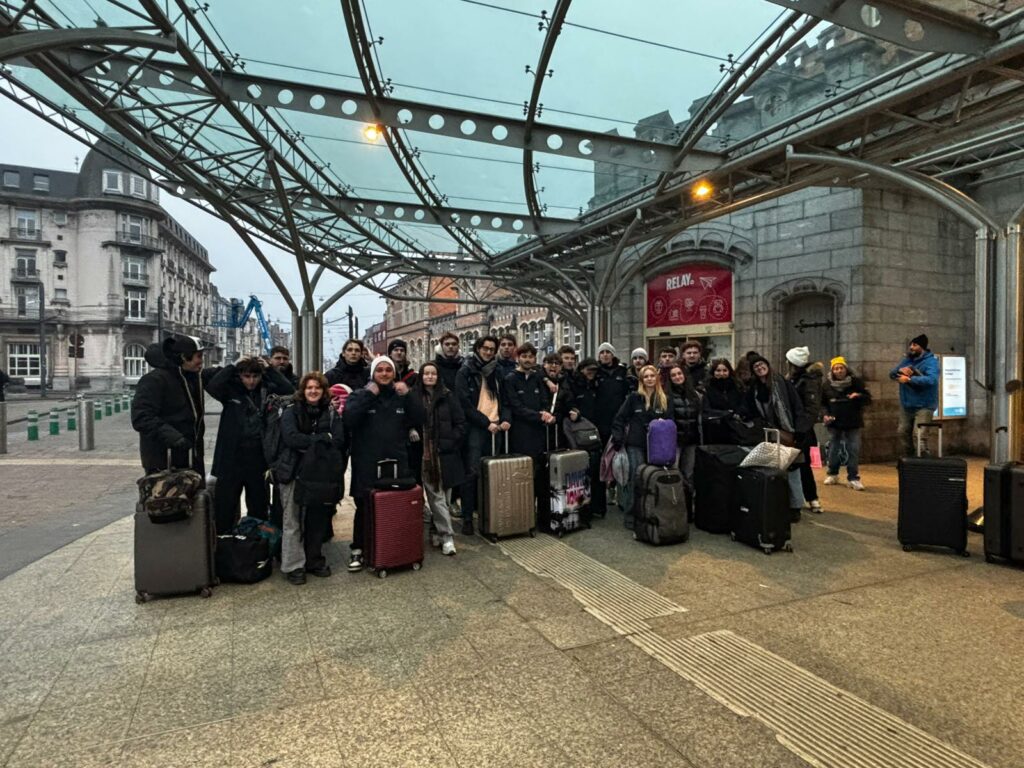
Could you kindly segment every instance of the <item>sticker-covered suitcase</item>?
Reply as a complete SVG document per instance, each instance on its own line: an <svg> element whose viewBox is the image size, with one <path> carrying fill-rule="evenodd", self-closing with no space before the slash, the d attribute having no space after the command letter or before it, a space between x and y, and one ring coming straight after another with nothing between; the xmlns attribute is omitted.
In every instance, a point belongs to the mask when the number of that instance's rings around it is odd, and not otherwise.
<svg viewBox="0 0 1024 768"><path fill-rule="evenodd" d="M481 459L478 487L480 526L480 534L493 541L503 537L526 534L534 535L536 526L533 462L529 456L508 455L508 435L505 431L505 455L486 457ZM492 453L495 447L495 439L492 434Z"/></svg>
<svg viewBox="0 0 1024 768"><path fill-rule="evenodd" d="M424 506L423 489L410 478L397 478L397 461L378 462L378 486L371 491L369 509L366 518L364 553L367 566L381 578L385 578L390 570L406 567L419 570L424 558L423 510ZM393 473L390 478L383 478L383 469L389 465Z"/></svg>
<svg viewBox="0 0 1024 768"><path fill-rule="evenodd" d="M591 492L590 480L591 454L585 450L558 450L558 432L556 428L555 433L556 450L546 453L544 458L547 465L547 472L544 476L547 493L543 506L538 499L538 530L560 537L564 534L590 526L590 514Z"/></svg>
<svg viewBox="0 0 1024 768"><path fill-rule="evenodd" d="M939 457L903 457L898 464L898 539L906 552L917 546L931 546L948 548L967 557L967 462L962 458L941 458L942 435L941 422L936 422L925 427L938 429ZM918 452L921 452L922 440L920 426L918 432Z"/></svg>
<svg viewBox="0 0 1024 768"><path fill-rule="evenodd" d="M210 495L204 490L199 490L193 498L191 516L181 521L155 524L141 503L137 505L134 517L134 559L136 602L148 602L152 597L195 593L208 598L217 582L214 570L214 550L216 538Z"/></svg>
<svg viewBox="0 0 1024 768"><path fill-rule="evenodd" d="M736 490L730 517L730 531L733 539L762 550L766 555L778 550L791 551L791 515L789 505L789 481L787 472L764 467L736 467L734 471Z"/></svg>
<svg viewBox="0 0 1024 768"><path fill-rule="evenodd" d="M677 468L667 468L657 465L644 464L639 467L635 480L634 503L634 539L655 545L666 545L686 542L689 537L689 521L693 500L692 491Z"/></svg>

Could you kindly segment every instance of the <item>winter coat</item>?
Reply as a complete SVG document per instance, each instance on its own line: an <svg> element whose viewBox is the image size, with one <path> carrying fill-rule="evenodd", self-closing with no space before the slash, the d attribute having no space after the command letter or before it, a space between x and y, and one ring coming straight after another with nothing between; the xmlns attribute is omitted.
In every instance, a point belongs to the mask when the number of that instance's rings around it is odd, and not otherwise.
<svg viewBox="0 0 1024 768"><path fill-rule="evenodd" d="M298 387L299 377L295 374L294 369L291 363L274 370L277 370L292 386L293 390Z"/></svg>
<svg viewBox="0 0 1024 768"><path fill-rule="evenodd" d="M632 365L629 365L626 371L626 375L629 385L630 391L636 391L639 386L639 369ZM647 363L643 364L647 366Z"/></svg>
<svg viewBox="0 0 1024 768"><path fill-rule="evenodd" d="M715 416L741 412L745 395L734 378L724 379L717 379L713 378L707 379L704 395L706 399L705 406L705 413L713 412Z"/></svg>
<svg viewBox="0 0 1024 768"><path fill-rule="evenodd" d="M433 431L430 448L436 453L439 459L441 475L441 488L447 489L459 486L465 478L465 472L462 455L462 448L466 425L464 414L453 391L437 386L434 391L432 408L428 409L424 401L424 426L419 431L424 443L428 438L428 432ZM413 394L422 399L424 393L418 386Z"/></svg>
<svg viewBox="0 0 1024 768"><path fill-rule="evenodd" d="M306 402L298 402L285 409L281 417L281 435L283 443L293 456L292 476L301 459L303 453L313 445L318 435L329 434L331 443L343 456L346 448L346 435L343 420L329 404L325 404L311 407ZM315 415L315 419L307 417Z"/></svg>
<svg viewBox="0 0 1024 768"><path fill-rule="evenodd" d="M347 399L343 416L344 425L348 431L351 460L351 496L357 497L369 494L378 475L377 463L386 460L398 460L398 477L413 477L407 449L409 429L421 429L425 415L421 399L410 395L398 395L393 385L381 387L378 396L365 387L353 393Z"/></svg>
<svg viewBox="0 0 1024 768"><path fill-rule="evenodd" d="M515 371L517 364L514 358L505 359L496 356L497 364L496 374L501 382L510 374Z"/></svg>
<svg viewBox="0 0 1024 768"><path fill-rule="evenodd" d="M338 363L331 369L324 374L330 385L343 384L347 386L354 392L364 387L369 382L369 364L361 359L354 364L347 363L343 357L339 357Z"/></svg>
<svg viewBox="0 0 1024 768"><path fill-rule="evenodd" d="M759 387L759 380L755 377L745 395L744 408L744 416L749 419L764 420L766 427L788 430L769 406L771 402L759 403L758 399ZM769 374L773 386L781 389L781 402L786 411L789 422L793 427L794 437L796 433L795 426L803 421L803 405L792 383L773 371ZM759 404L765 407L759 409Z"/></svg>
<svg viewBox="0 0 1024 768"><path fill-rule="evenodd" d="M699 423L703 409L703 396L695 390L690 390L690 397L687 396L687 386L670 385L670 389L673 400L673 418L677 427L678 445L683 446L700 444L700 432Z"/></svg>
<svg viewBox="0 0 1024 768"><path fill-rule="evenodd" d="M578 414L592 422L595 422L597 409L597 398L599 382L596 377L590 381L581 376L581 381L578 387L574 388L574 396L572 402L572 408L580 413Z"/></svg>
<svg viewBox="0 0 1024 768"><path fill-rule="evenodd" d="M806 366L794 369L787 378L793 385L801 401L803 408L803 416L796 428L797 434L804 434L812 431L815 423L819 421L821 408L821 388L824 368L821 363L817 362Z"/></svg>
<svg viewBox="0 0 1024 768"><path fill-rule="evenodd" d="M564 371L561 378L562 386L566 389L568 401L571 404L575 398L577 392L585 388L586 378L579 372L574 370L572 371Z"/></svg>
<svg viewBox="0 0 1024 768"><path fill-rule="evenodd" d="M465 360L461 355L454 358L448 358L441 354L437 354L434 361L438 368L439 376L447 389L454 393L456 377Z"/></svg>
<svg viewBox="0 0 1024 768"><path fill-rule="evenodd" d="M655 419L664 418L671 419L677 407L674 396L667 393L667 408L661 409L653 401L650 409L646 405L644 396L637 391L628 395L614 418L611 430L612 440L619 444L646 450L648 425Z"/></svg>
<svg viewBox="0 0 1024 768"><path fill-rule="evenodd" d="M863 380L850 374L851 382L849 387L841 391L834 389L830 384L830 376L826 376L821 387L822 414L835 418L826 426L841 430L859 429L863 427L863 408L871 403L871 395L866 388ZM860 393L860 397L850 399L849 394Z"/></svg>
<svg viewBox="0 0 1024 768"><path fill-rule="evenodd" d="M612 363L608 366L600 365L597 374L598 387L597 396L597 405L594 421L604 440L612 431L612 424L631 390L626 375L626 367L619 362L617 358L613 358Z"/></svg>
<svg viewBox="0 0 1024 768"><path fill-rule="evenodd" d="M691 382L698 391L703 391L706 386L707 380L709 376L708 366L707 361L701 360L692 366L684 364L684 369L687 380Z"/></svg>
<svg viewBox="0 0 1024 768"><path fill-rule="evenodd" d="M395 364L395 383L402 382L411 388L419 381L419 373L413 368L409 362L405 362L400 365Z"/></svg>
<svg viewBox="0 0 1024 768"><path fill-rule="evenodd" d="M551 438L546 435L547 430L541 419L541 412L556 413L551 406L554 399L557 407L564 410L565 396L559 398L551 393L545 382L546 376L537 368L528 373L517 370L504 379L503 394L512 415L509 443L511 452L538 457L548 449L546 441Z"/></svg>
<svg viewBox="0 0 1024 768"><path fill-rule="evenodd" d="M207 383L206 390L210 395L224 405L219 423L211 473L216 477L241 473L240 458L244 453L245 461L258 460L265 469L262 446L262 429L265 398L266 394L287 395L294 393L295 389L282 373L269 366L264 371L260 386L251 392L244 386L233 364L229 364L218 371Z"/></svg>
<svg viewBox="0 0 1024 768"><path fill-rule="evenodd" d="M466 358L465 362L456 375L455 393L466 419L468 425L485 431L489 426L488 420L477 408L480 395L483 363L475 354ZM500 368L496 367L487 378L488 388L498 401L499 421L511 421L511 414L502 395L503 380L499 376Z"/></svg>
<svg viewBox="0 0 1024 768"><path fill-rule="evenodd" d="M139 379L131 409L132 426L140 435L140 456L143 467L149 472L167 468L167 451L184 438L188 447L173 450L171 461L173 467L188 467L188 451L193 450L193 467L203 467L203 439L205 431L203 383L211 379L217 371L203 370L198 374L184 372L171 356L170 347L174 339L168 338L164 342L150 345L145 354L145 359L152 369Z"/></svg>
<svg viewBox="0 0 1024 768"><path fill-rule="evenodd" d="M902 408L910 410L924 409L935 410L938 406L939 376L939 361L930 350L926 350L917 358L906 356L890 371L890 378L894 380L900 376L899 369L907 366L914 370L914 374L908 383L900 383L899 388L900 401Z"/></svg>

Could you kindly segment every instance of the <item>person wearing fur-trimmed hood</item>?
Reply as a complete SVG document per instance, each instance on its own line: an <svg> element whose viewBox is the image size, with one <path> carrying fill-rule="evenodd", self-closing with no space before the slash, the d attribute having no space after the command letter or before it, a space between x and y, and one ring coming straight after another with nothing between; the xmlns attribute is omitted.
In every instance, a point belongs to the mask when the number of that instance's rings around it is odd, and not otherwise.
<svg viewBox="0 0 1024 768"><path fill-rule="evenodd" d="M793 385L803 405L803 415L795 426L795 435L796 447L800 448L804 456L804 460L799 469L805 501L812 512L821 513L821 508L815 478L810 463L810 449L818 445L814 425L820 418L822 385L824 367L821 362L810 362L810 349L805 346L792 348L785 353L788 366L787 378Z"/></svg>

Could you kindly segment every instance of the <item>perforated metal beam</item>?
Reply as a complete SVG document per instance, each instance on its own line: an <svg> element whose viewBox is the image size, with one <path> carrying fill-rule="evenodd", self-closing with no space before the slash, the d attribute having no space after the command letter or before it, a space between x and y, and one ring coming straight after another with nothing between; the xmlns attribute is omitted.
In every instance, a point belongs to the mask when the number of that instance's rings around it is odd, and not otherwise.
<svg viewBox="0 0 1024 768"><path fill-rule="evenodd" d="M340 89L315 87L290 81L215 70L213 74L221 90L236 102L321 115L368 124L377 122L390 127L521 149L528 146L537 152L572 158L666 171L673 168L674 146L536 122L527 143L525 121L498 117L485 113L447 108L400 99L378 98L379 116L375 114L367 94ZM163 62L144 63L143 59L127 56L107 56L84 50L75 50L59 54L74 69L102 68L90 73L91 78L123 82L131 77L137 86L205 96L207 90L190 85L195 73L185 66ZM718 165L720 154L703 151L694 151L680 169L702 171Z"/></svg>
<svg viewBox="0 0 1024 768"><path fill-rule="evenodd" d="M769 1L870 36L882 39L908 49L929 52L964 53L980 53L998 39L998 34L986 25L969 18L917 0L837 0L769 0Z"/></svg>

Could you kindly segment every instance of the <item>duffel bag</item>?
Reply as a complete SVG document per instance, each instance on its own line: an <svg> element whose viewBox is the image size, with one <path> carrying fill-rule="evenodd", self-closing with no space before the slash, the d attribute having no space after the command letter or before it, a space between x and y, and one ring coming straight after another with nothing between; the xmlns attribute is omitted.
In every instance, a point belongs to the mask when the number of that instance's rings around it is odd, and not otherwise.
<svg viewBox="0 0 1024 768"><path fill-rule="evenodd" d="M272 574L272 562L270 545L268 540L259 535L246 535L233 533L218 536L215 554L215 564L216 574L221 582L252 584L267 578Z"/></svg>

